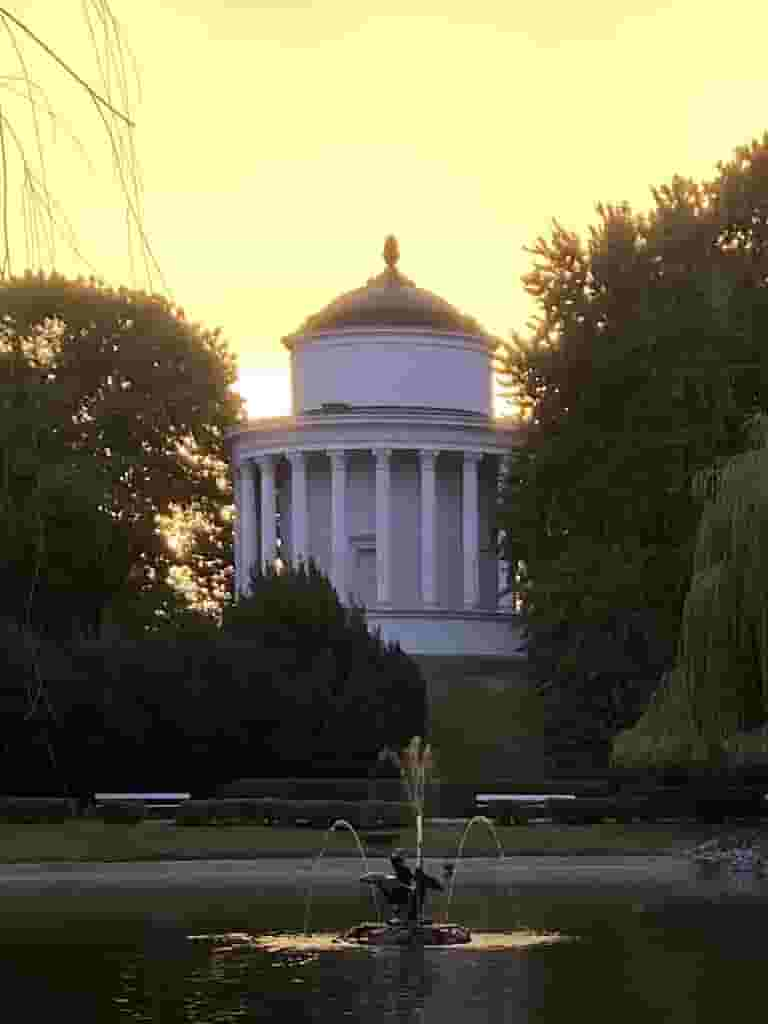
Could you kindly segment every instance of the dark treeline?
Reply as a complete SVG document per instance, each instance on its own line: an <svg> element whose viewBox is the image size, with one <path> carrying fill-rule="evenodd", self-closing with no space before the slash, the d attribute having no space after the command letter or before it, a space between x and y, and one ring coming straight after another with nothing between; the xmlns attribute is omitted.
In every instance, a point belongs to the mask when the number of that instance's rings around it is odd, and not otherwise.
<svg viewBox="0 0 768 1024"><path fill-rule="evenodd" d="M311 563L254 576L254 593L228 610L221 627L191 615L187 623L139 637L114 628L70 642L46 640L35 652L35 639L8 619L2 622L2 644L8 660L0 682L3 790L6 794L65 793L78 797L99 790L181 789L203 798L219 784L238 778L291 776L368 777L381 747L402 747L410 736L425 732L426 689L416 666L396 645L386 645L368 632L360 608L344 609L327 578Z"/></svg>

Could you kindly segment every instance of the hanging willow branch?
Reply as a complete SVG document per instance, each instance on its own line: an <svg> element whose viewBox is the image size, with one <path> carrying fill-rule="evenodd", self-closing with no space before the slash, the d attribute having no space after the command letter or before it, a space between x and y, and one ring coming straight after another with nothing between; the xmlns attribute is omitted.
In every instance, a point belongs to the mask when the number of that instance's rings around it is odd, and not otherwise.
<svg viewBox="0 0 768 1024"><path fill-rule="evenodd" d="M2 194L1 201L4 256L0 279L10 278L12 249L7 215L9 182L7 138L13 138L22 167L22 210L28 267L41 266L43 262L41 249L46 246L49 264L55 265L55 240L57 233L80 260L94 270L80 252L74 234L49 189L40 122L41 113L48 114L52 128L59 120L40 85L31 79L17 35L28 38L89 96L104 127L111 150L114 170L125 203L130 264L134 267L133 238L138 236L149 290L154 291L153 278L157 277L164 289L168 289L143 227L142 189L132 134L135 123L129 115L130 101L125 62L126 53L131 58L138 87L135 59L121 38L118 23L106 0L82 0L83 13L96 57L102 88L98 92L28 26L4 7L0 7L0 22L15 52L21 74L0 76L0 88L26 100L32 117L38 168L32 166L4 111L0 110ZM78 139L70 133L81 152L83 148ZM95 28L100 28L100 43Z"/></svg>
<svg viewBox="0 0 768 1024"><path fill-rule="evenodd" d="M758 412L747 421L749 450L697 474L693 480L693 496L707 501L702 513L695 550L691 585L684 606L676 665L635 727L620 734L614 742L613 757L616 764L682 762L710 759L714 752L730 749L734 736L763 724L768 718L768 415Z"/></svg>
<svg viewBox="0 0 768 1024"><path fill-rule="evenodd" d="M61 235L78 258L90 266L79 251L75 234L49 188L40 125L40 113L46 114L53 129L61 119L53 110L42 87L32 80L17 36L17 32L31 40L89 95L103 124L110 144L114 168L126 205L129 253L133 269L132 233L139 235L149 290L154 291L152 277L156 272L165 290L168 290L143 228L142 192L131 132L135 123L126 113L130 107L123 46L116 20L106 0L82 0L83 11L95 52L103 87L98 93L21 20L0 6L0 23L17 57L20 75L0 75L0 88L28 103L33 122L38 168L31 164L18 132L8 119L5 105L0 107L0 229L2 233L0 280L12 278L12 250L8 210L10 156L18 157L22 170L21 209L26 247L27 267L42 266L41 250L45 241L51 265L55 263L55 236ZM35 570L28 597L23 633L30 653L33 682L27 689L28 707L25 719L31 719L42 702L46 709L49 723L58 721L40 664L40 634L32 629L31 614L33 600L46 555L47 490L70 486L69 481L48 481L45 489L42 472L37 481L34 506L38 526ZM5 330L13 374L13 359L21 356L21 341L10 328ZM61 777L50 733L46 725L45 739L54 776ZM3 504L8 504L8 445L3 446ZM34 424L29 433L33 448L43 424ZM93 22L100 24L103 50L101 54ZM112 96L112 77L117 79L119 100ZM75 135L68 132L83 154L84 150ZM67 779L60 778L60 783L68 789Z"/></svg>

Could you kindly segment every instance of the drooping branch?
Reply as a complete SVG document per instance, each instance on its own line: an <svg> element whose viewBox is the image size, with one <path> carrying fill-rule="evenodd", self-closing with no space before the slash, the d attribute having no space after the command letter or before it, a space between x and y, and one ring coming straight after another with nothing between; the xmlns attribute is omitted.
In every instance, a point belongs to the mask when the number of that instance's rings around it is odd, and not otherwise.
<svg viewBox="0 0 768 1024"><path fill-rule="evenodd" d="M129 127L134 128L136 124L123 113L114 107L100 95L42 40L27 26L4 8L0 7L0 17L9 19L19 28L32 39L81 86L91 95L95 102L103 105L113 114L125 122Z"/></svg>
<svg viewBox="0 0 768 1024"><path fill-rule="evenodd" d="M768 717L768 562L768 416L759 412L748 420L750 449L694 476L693 491L698 498L708 497L699 525L691 585L684 606L677 663L634 728L620 734L614 744L613 758L618 764L705 761L716 751L730 749L734 736L762 724Z"/></svg>
<svg viewBox="0 0 768 1024"><path fill-rule="evenodd" d="M61 214L49 188L40 129L38 106L41 96L53 126L57 119L41 87L32 80L16 36L20 30L50 57L90 98L106 131L117 181L125 201L130 265L134 273L133 239L138 238L149 288L153 290L152 279L156 275L167 293L168 287L144 229L141 196L142 189L131 133L136 124L129 115L128 86L125 63L125 51L132 58L138 86L135 58L120 37L118 23L106 0L83 0L83 12L94 49L103 87L100 91L94 88L26 24L4 7L0 7L0 21L14 49L21 73L16 76L0 76L3 87L27 100L30 105L40 169L33 175L22 149L22 213L27 244L27 264L32 264L40 255L41 241L47 246L51 263L55 265L55 236L60 235L75 255L93 270L89 262L82 255L70 229L62 235ZM4 278L11 276L11 249L7 219L8 161L6 152L2 168L4 250L5 257L0 276ZM101 53L89 5L102 28ZM11 129L8 118L3 116L4 143L10 135ZM12 86L15 77L22 83L23 91L18 93ZM112 86L116 82L120 102L112 96Z"/></svg>

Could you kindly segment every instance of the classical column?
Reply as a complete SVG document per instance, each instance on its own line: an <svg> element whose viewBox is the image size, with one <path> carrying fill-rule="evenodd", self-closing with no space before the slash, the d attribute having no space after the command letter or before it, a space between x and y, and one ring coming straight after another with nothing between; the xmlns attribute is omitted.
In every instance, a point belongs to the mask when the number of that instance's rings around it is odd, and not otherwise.
<svg viewBox="0 0 768 1024"><path fill-rule="evenodd" d="M242 553L242 547L240 539L242 522L241 509L241 471L239 466L233 466L232 471L233 493L233 500L235 512L233 523L234 571L234 592L237 597L241 592L241 583L242 571L241 567Z"/></svg>
<svg viewBox="0 0 768 1024"><path fill-rule="evenodd" d="M464 582L464 608L475 608L479 600L479 517L478 490L478 465L482 457L482 453L464 452L463 467L462 508L463 512L462 519L463 572Z"/></svg>
<svg viewBox="0 0 768 1024"><path fill-rule="evenodd" d="M254 463L247 459L239 465L239 485L238 526L239 555L238 560L238 581L239 593L247 595L250 591L250 572L258 557L258 544Z"/></svg>
<svg viewBox="0 0 768 1024"><path fill-rule="evenodd" d="M300 558L306 562L309 556L308 547L308 521L306 460L305 453L301 451L287 453L292 468L291 491L291 560L296 566Z"/></svg>
<svg viewBox="0 0 768 1024"><path fill-rule="evenodd" d="M272 563L276 556L276 505L275 470L276 456L272 454L264 454L257 459L261 470L261 510L260 521L261 543L260 569L263 573L265 562Z"/></svg>
<svg viewBox="0 0 768 1024"><path fill-rule="evenodd" d="M346 525L346 451L328 451L331 463L331 581L342 604L347 604L346 583L347 530Z"/></svg>
<svg viewBox="0 0 768 1024"><path fill-rule="evenodd" d="M420 466L421 516L421 585L422 601L425 608L433 608L437 606L437 585L436 562L437 549L436 538L436 460L439 450L419 450Z"/></svg>
<svg viewBox="0 0 768 1024"><path fill-rule="evenodd" d="M391 605L391 461L392 449L378 449L374 451L376 462L376 551L377 605L387 607Z"/></svg>

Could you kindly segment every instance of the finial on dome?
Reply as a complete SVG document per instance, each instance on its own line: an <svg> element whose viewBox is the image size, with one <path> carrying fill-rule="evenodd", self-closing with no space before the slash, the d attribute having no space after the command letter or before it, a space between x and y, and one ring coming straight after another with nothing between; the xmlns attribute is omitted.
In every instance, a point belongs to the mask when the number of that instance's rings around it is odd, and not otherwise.
<svg viewBox="0 0 768 1024"><path fill-rule="evenodd" d="M389 234L386 239L384 246L383 255L385 262L390 269L394 270L400 255L398 243L394 235Z"/></svg>

